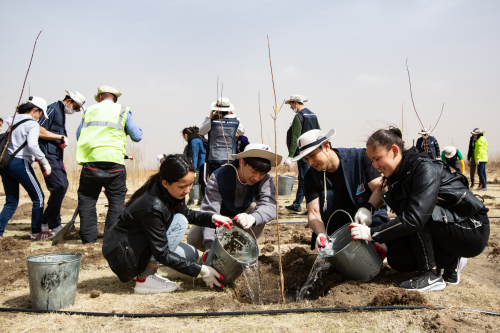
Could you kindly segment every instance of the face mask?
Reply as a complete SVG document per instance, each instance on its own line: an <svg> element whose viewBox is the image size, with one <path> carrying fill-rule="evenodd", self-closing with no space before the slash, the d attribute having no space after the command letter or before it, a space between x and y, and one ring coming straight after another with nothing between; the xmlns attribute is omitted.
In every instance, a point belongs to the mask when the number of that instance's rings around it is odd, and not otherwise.
<svg viewBox="0 0 500 333"><path fill-rule="evenodd" d="M74 112L75 114L75 111L72 107L70 108L65 107L64 112L69 115L73 114Z"/></svg>

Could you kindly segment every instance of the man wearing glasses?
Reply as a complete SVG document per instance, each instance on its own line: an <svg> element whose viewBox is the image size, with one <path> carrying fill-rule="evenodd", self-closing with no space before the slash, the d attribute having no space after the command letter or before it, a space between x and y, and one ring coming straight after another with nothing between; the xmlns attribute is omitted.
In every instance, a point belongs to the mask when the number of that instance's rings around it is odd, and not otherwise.
<svg viewBox="0 0 500 333"><path fill-rule="evenodd" d="M77 92L66 91L65 98L49 105L47 109L48 119L42 118L39 121L40 126L39 145L42 151L45 155L52 169L51 174L45 178L46 187L50 192L50 196L43 214L42 223L42 231L47 232L51 229L54 237L62 228L60 212L63 199L64 199L68 186L67 176L63 161L63 149L67 147L68 143L66 128L66 116L82 110L84 107L85 99L83 95Z"/></svg>

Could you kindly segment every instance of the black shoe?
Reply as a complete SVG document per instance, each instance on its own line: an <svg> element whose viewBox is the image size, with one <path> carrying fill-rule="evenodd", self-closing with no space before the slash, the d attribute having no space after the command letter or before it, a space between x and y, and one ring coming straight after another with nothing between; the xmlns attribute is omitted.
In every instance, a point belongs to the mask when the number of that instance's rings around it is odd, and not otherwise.
<svg viewBox="0 0 500 333"><path fill-rule="evenodd" d="M435 273L431 270L425 272L419 272L416 276L409 280L402 283L400 287L408 290L421 292L442 290L447 286L443 279L440 275Z"/></svg>
<svg viewBox="0 0 500 333"><path fill-rule="evenodd" d="M450 266L444 269L443 278L444 281L449 284L456 285L460 282L460 274L461 272L465 267L467 263L467 258L457 258L455 262Z"/></svg>
<svg viewBox="0 0 500 333"><path fill-rule="evenodd" d="M200 206L201 206L202 202L202 200L198 200L197 205Z"/></svg>
<svg viewBox="0 0 500 333"><path fill-rule="evenodd" d="M286 208L290 213L295 214L299 214L300 216L301 212L301 209L299 205L299 207L293 206L295 205L291 205L289 206L285 206L285 210Z"/></svg>
<svg viewBox="0 0 500 333"><path fill-rule="evenodd" d="M189 199L191 200L188 200L187 205L193 205L194 204L194 200L193 199Z"/></svg>

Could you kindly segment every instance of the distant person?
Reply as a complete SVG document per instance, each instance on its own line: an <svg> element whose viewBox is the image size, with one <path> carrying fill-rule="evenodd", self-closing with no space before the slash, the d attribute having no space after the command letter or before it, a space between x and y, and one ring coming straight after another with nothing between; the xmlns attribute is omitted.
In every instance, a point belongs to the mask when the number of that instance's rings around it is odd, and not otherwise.
<svg viewBox="0 0 500 333"><path fill-rule="evenodd" d="M420 152L424 152L428 154L431 159L438 159L440 156L440 148L438 143L434 136L430 136L430 132L425 128L420 132L418 133L422 136L417 140L416 147L417 151Z"/></svg>
<svg viewBox="0 0 500 333"><path fill-rule="evenodd" d="M246 132L239 119L234 112L235 108L230 102L228 98L222 97L211 104L211 111L209 116L204 121L199 130L201 136L208 134L207 173L207 179L216 170L221 166L234 160L231 156L237 152L236 141L236 134L242 135Z"/></svg>
<svg viewBox="0 0 500 333"><path fill-rule="evenodd" d="M31 228L32 234L29 240L34 241L46 240L52 238L53 234L48 231L42 231L42 217L44 205L44 194L31 165L36 159L40 163L44 176L50 176L51 172L51 166L47 159L39 147L38 138L39 138L40 126L37 121L42 118L48 118L46 110L47 106L46 101L39 97L31 96L28 101L18 106L13 125L9 143L5 154L10 154L13 158L5 171L1 172L1 176L6 197L6 201L0 214L0 238L3 238L3 234L6 226L18 207L19 199L19 185L22 185L30 197L33 204L31 218ZM13 120L13 116L7 116L6 123L9 128Z"/></svg>
<svg viewBox="0 0 500 333"><path fill-rule="evenodd" d="M297 145L298 138L303 134L311 130L317 129L321 129L316 115L303 105L309 100L305 96L299 95L293 95L284 103L290 105L290 107L295 114L293 121L287 132L287 136L286 141L288 149L288 156L284 164L288 167L292 167L292 158L296 157L299 153L299 147ZM302 214L301 208L301 204L304 198L304 177L310 167L303 159L297 160L298 174L298 186L295 199L292 205L286 206L285 207L290 213L297 214Z"/></svg>
<svg viewBox="0 0 500 333"><path fill-rule="evenodd" d="M465 166L461 152L455 147L453 146L449 146L445 147L441 155L441 160L456 171L459 172L464 173L465 167Z"/></svg>
<svg viewBox="0 0 500 333"><path fill-rule="evenodd" d="M199 129L195 126L189 127L183 129L182 133L184 140L188 143L186 144L184 154L189 157L193 165L198 173L198 177L197 181L200 188L200 195L198 201L198 205L201 205L203 198L205 190L206 183L204 180L205 171L206 149L206 145L203 140L199 133ZM188 201L187 205L194 205L194 200L190 198Z"/></svg>
<svg viewBox="0 0 500 333"><path fill-rule="evenodd" d="M237 147L237 153L239 153L243 152L248 144L250 144L250 143L247 137L243 135L237 135L237 139L236 143Z"/></svg>
<svg viewBox="0 0 500 333"><path fill-rule="evenodd" d="M167 156L166 154L161 154L157 156L157 160L158 168L160 168L162 162L165 161L165 160Z"/></svg>
<svg viewBox="0 0 500 333"><path fill-rule="evenodd" d="M479 131L478 127L471 132L471 136L470 138L468 151L467 158L470 170L470 176L471 184L470 188L474 188L475 184L476 165L474 156L475 154L475 146L477 138L473 135L474 131ZM481 185L477 186L480 187ZM481 183L481 181L478 182Z"/></svg>
<svg viewBox="0 0 500 333"><path fill-rule="evenodd" d="M66 127L66 116L81 111L84 107L85 99L83 95L78 92L73 92L65 90L66 94L63 100L58 101L49 105L47 109L48 119L43 118L39 120L40 128L39 144L41 149L51 166L52 171L49 177L44 177L47 189L51 192L43 214L42 223L42 230L47 231L50 229L54 236L62 229L60 212L63 200L68 188L68 182L67 175L64 163L64 150L68 145L68 141Z"/></svg>
<svg viewBox="0 0 500 333"><path fill-rule="evenodd" d="M477 128L472 133L476 139L475 152L474 156L479 178L481 182L477 190L486 191L487 189L486 164L488 161L488 143L484 135L484 130Z"/></svg>
<svg viewBox="0 0 500 333"><path fill-rule="evenodd" d="M0 133L4 133L5 131L3 128L3 120L4 119L0 118Z"/></svg>
<svg viewBox="0 0 500 333"><path fill-rule="evenodd" d="M83 243L91 243L96 242L98 237L96 204L103 186L110 207L106 215L105 232L116 222L123 209L127 190L126 185L126 169L124 164L125 150L128 134L133 142L139 142L143 135L142 129L134 122L130 108L117 103L118 98L123 94L115 88L110 86L99 86L94 98L98 103L91 106L84 112L80 126L77 131L77 142L76 153L77 163L83 166L80 177L78 192L78 206L80 218L80 236Z"/></svg>

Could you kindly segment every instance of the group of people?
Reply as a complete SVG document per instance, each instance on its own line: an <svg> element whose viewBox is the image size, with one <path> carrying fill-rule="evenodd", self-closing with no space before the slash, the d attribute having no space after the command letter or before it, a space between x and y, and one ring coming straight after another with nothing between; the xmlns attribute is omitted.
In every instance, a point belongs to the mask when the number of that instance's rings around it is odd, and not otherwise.
<svg viewBox="0 0 500 333"><path fill-rule="evenodd" d="M171 292L178 288L177 284L159 275L156 270L163 265L189 276L202 278L209 287L224 287L224 277L205 263L220 227L230 228L236 223L259 239L268 223L276 218L276 190L270 170L280 165L283 159L264 144L241 140L245 130L234 113L235 108L227 98L220 98L211 105L210 114L199 127L188 127L181 133L187 142L185 154L158 155L159 170L125 202L126 174L123 161L127 134L135 141L141 140L142 132L133 120L130 109L117 103L121 93L113 87L101 86L94 97L98 103L85 110L83 98L69 93L58 109L64 115L69 113L65 109L84 110L79 130L76 154L78 163L83 166L78 193L82 243L91 243L97 240L95 203L103 186L109 202L102 251L112 271L124 282L135 279L135 293ZM413 278L401 283L402 288L418 291L443 290L447 284L458 284L467 259L478 255L485 249L489 236L488 208L470 191L468 180L461 172L453 172L447 164L439 159L439 146L424 137L419 147L425 147L423 152L414 146L406 150L399 128L379 129L368 138L365 148L342 148L332 145L336 132L332 129L325 135L321 129L316 115L304 106L308 99L301 95L294 95L286 101L295 114L287 136L288 155L284 162L287 167L298 162L299 186L294 203L286 208L291 212L302 213L301 202L306 198L307 220L312 231L310 248L319 250L327 246L329 235L348 223L352 239L369 241L394 270L402 272L417 272ZM15 196L14 189L20 182L26 189L28 182L24 178L34 179L31 163L35 156L45 169L44 174L50 177L52 165L57 165L38 151L38 137L42 135L37 122L28 122L26 131L13 130L8 152L12 155L27 137L26 159L15 157L2 176L8 199ZM41 99L35 98L19 107L14 125L25 119L49 118ZM186 197L196 180L203 185L200 211L194 211L187 206ZM33 238L45 239L51 236L37 237L42 234L39 204L43 210L43 194L39 188L31 191L34 204L37 193L42 193L42 200L37 201L37 216L33 215ZM330 215L339 208L347 212L355 219L340 216L329 223ZM10 219L12 207L6 204L0 216L0 222ZM58 132L58 152L64 149L66 132ZM387 213L388 206L398 216L391 219ZM188 229L188 224L192 224L185 243L181 242ZM474 157L482 163L479 154ZM47 125L48 132L54 128ZM44 140L53 140L47 135Z"/></svg>

